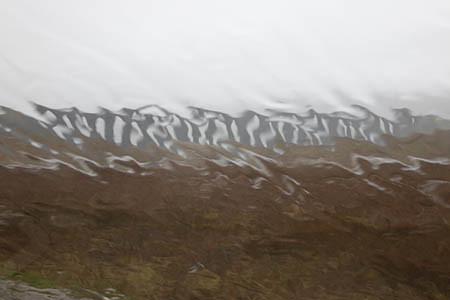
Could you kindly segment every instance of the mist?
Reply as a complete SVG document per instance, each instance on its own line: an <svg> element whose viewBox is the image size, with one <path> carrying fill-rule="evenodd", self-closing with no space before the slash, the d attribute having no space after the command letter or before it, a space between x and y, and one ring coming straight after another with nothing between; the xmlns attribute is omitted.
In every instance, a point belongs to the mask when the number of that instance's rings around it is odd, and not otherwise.
<svg viewBox="0 0 450 300"><path fill-rule="evenodd" d="M45 0L37 1L3 0L0 4L0 104L32 114L29 101L56 108L73 107L92 112L100 107L116 110L124 107L135 108L150 104L157 104L181 113L188 105L234 113L246 110L264 111L268 109L300 112L310 108L325 112L350 109L351 104L362 105L380 114L389 115L391 108L408 107L416 113L450 116L450 2L445 0L358 1L354 0L282 1L174 1L116 1L94 0L69 1Z"/></svg>

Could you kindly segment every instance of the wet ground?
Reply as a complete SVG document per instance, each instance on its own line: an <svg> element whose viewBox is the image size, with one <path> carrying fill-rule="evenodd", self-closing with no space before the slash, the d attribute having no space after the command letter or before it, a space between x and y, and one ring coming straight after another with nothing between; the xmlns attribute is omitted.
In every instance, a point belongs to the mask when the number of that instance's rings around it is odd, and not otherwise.
<svg viewBox="0 0 450 300"><path fill-rule="evenodd" d="M89 300L91 299L71 296L61 290L48 288L42 289L35 288L31 286L21 283L15 281L5 280L0 280L0 299L5 300Z"/></svg>

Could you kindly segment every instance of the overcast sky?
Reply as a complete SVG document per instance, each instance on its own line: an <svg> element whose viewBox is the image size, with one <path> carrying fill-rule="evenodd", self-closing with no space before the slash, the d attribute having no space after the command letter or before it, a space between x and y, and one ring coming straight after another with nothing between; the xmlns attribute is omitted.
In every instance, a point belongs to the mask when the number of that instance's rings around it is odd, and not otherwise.
<svg viewBox="0 0 450 300"><path fill-rule="evenodd" d="M311 0L307 1L259 0L141 0L38 0L0 0L0 104L26 111L25 104L30 100L53 107L76 106L84 110L94 110L99 106L115 109L157 103L171 109L180 109L189 105L231 112L271 109L301 112L310 106L322 112L344 109L354 103L361 104L383 114L392 107L408 106L418 113L435 113L450 117L450 0Z"/></svg>

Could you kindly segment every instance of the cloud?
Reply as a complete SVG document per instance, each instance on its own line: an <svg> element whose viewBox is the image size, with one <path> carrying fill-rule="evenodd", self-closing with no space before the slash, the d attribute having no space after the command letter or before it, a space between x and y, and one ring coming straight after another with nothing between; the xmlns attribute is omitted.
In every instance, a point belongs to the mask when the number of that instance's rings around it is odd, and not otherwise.
<svg viewBox="0 0 450 300"><path fill-rule="evenodd" d="M0 104L23 109L29 99L53 107L77 106L82 109L93 110L100 106L116 109L124 106L136 108L153 102L176 110L190 105L232 112L248 109L259 110L267 109L298 110L311 106L323 111L346 109L356 102L386 115L391 107L407 106L419 112L450 115L450 32L450 2L443 0L358 1L354 0L278 1L218 1L212 0L194 1L120 1L90 0L68 1L46 0L39 1L5 0L0 3L0 55Z"/></svg>

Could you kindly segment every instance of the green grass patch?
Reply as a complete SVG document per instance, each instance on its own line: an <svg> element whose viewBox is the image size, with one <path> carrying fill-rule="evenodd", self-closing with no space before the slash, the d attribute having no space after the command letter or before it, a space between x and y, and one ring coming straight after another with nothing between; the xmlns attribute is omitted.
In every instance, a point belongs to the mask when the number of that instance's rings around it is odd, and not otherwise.
<svg viewBox="0 0 450 300"><path fill-rule="evenodd" d="M11 279L15 276L14 275L18 274L18 272L11 270L9 270L1 266L0 267L0 279L2 280L6 280Z"/></svg>
<svg viewBox="0 0 450 300"><path fill-rule="evenodd" d="M62 289L63 287L59 284L51 280L44 275L37 272L32 271L22 272L17 271L6 268L0 265L0 280L10 280L23 282L25 284L35 288L42 289L52 288L55 289ZM77 298L85 297L87 296L92 297L92 294L86 292L86 288L77 282L67 282L63 286L70 289L70 295ZM101 285L107 288L113 288L112 283L106 282ZM127 296L125 296L120 298L123 300L132 300L134 299Z"/></svg>
<svg viewBox="0 0 450 300"><path fill-rule="evenodd" d="M50 288L57 288L58 286L57 284L50 280L45 276L39 273L35 272L19 272L14 270L10 270L1 266L0 267L0 279L5 280L18 280L27 284L33 287L41 289Z"/></svg>

